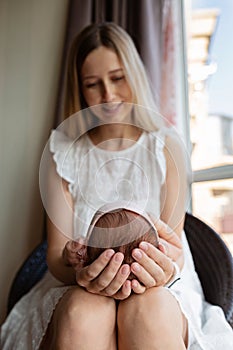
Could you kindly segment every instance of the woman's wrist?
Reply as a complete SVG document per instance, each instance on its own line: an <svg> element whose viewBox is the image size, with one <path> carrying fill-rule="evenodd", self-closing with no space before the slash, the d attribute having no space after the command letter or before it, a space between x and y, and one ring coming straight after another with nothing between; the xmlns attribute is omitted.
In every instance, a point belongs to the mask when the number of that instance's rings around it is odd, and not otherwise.
<svg viewBox="0 0 233 350"><path fill-rule="evenodd" d="M177 263L173 261L172 262L174 267L172 276L171 277L168 281L164 286L165 287L169 288L175 283L179 280L180 280L180 273L181 275L180 269Z"/></svg>

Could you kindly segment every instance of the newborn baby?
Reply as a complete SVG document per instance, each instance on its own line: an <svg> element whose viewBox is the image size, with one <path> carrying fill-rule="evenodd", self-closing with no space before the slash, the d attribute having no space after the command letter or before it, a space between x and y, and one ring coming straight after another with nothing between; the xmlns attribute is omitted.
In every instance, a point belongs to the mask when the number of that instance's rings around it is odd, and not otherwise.
<svg viewBox="0 0 233 350"><path fill-rule="evenodd" d="M97 213L92 222L92 226L88 234L88 242L85 260L85 265L88 265L94 261L105 249L110 248L114 249L115 252L122 252L124 255L124 259L123 263L130 264L134 261L131 254L133 249L138 247L141 241L146 241L157 247L158 245L158 237L156 229L149 217L139 214L128 209L123 209L123 208L104 213ZM136 277L131 273L128 279L135 279Z"/></svg>

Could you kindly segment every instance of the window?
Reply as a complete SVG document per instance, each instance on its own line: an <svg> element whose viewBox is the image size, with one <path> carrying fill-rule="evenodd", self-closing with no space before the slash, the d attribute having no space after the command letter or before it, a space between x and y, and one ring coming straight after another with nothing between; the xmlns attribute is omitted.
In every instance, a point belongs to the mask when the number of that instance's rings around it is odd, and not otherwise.
<svg viewBox="0 0 233 350"><path fill-rule="evenodd" d="M191 153L191 160L193 172L192 197L192 205L193 213L214 228L220 233L233 253L233 99L232 92L233 70L232 66L233 58L233 47L231 43L233 32L233 22L231 16L233 12L233 2L217 0L190 0L190 5L186 10L187 52L189 99L190 129L190 136L192 148Z"/></svg>

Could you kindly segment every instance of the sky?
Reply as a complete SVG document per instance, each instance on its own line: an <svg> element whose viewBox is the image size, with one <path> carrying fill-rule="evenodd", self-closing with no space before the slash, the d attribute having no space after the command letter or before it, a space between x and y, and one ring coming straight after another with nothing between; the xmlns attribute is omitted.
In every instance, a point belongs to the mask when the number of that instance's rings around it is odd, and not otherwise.
<svg viewBox="0 0 233 350"><path fill-rule="evenodd" d="M192 0L192 9L203 8L216 8L220 9L220 14L215 32L210 48L210 55L213 61L217 62L217 72L209 78L208 86L209 90L209 113L225 115L233 117L233 0Z"/></svg>

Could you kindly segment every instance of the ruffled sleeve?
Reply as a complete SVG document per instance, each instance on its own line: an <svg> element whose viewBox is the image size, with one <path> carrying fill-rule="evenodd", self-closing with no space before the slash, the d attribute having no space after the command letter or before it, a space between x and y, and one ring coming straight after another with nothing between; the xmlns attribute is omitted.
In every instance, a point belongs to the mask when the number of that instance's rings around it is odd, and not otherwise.
<svg viewBox="0 0 233 350"><path fill-rule="evenodd" d="M75 153L75 145L73 141L62 132L58 130L53 130L50 137L49 143L49 147L50 151L53 155L53 158L56 165L56 170L59 176L65 180L69 183L69 189L72 193L72 187L75 181L75 158L76 160Z"/></svg>

